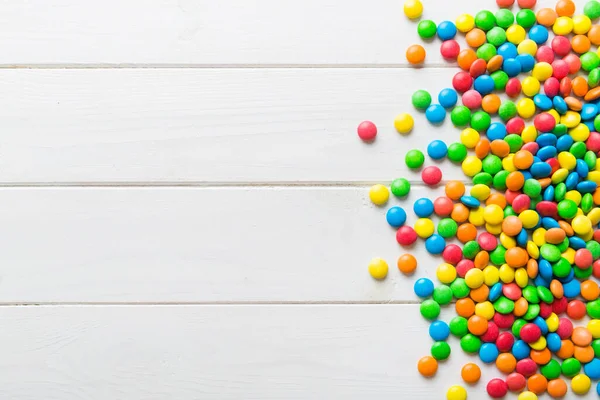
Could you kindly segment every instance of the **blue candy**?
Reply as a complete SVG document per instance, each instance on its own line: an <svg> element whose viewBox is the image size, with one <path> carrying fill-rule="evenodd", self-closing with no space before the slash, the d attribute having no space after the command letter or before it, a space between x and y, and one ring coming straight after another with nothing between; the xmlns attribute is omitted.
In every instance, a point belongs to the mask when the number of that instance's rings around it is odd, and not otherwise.
<svg viewBox="0 0 600 400"><path fill-rule="evenodd" d="M539 135L536 139L536 143L541 147L551 146L555 146L557 143L557 138L554 134L548 133L544 133Z"/></svg>
<svg viewBox="0 0 600 400"><path fill-rule="evenodd" d="M531 165L530 170L531 173L534 178L544 178L549 176L552 172L552 167L548 164L544 162L538 162Z"/></svg>
<svg viewBox="0 0 600 400"><path fill-rule="evenodd" d="M505 125L503 123L499 122L494 122L490 124L486 133L487 137L490 142L495 140L500 139L500 140L505 138L507 134L507 130Z"/></svg>
<svg viewBox="0 0 600 400"><path fill-rule="evenodd" d="M597 189L597 185L595 182L591 181L581 181L583 182L579 182L576 186L577 190L581 193L592 193ZM577 173L578 180L580 175L578 174Z"/></svg>
<svg viewBox="0 0 600 400"><path fill-rule="evenodd" d="M575 189L580 180L579 175L575 172L571 172L567 177L565 181L565 183L567 190L571 190Z"/></svg>
<svg viewBox="0 0 600 400"><path fill-rule="evenodd" d="M442 253L446 246L446 243L443 237L437 234L434 234L427 239L426 239L425 243L425 247L427 251L431 254L437 255Z"/></svg>
<svg viewBox="0 0 600 400"><path fill-rule="evenodd" d="M552 100L547 96L543 94L536 94L533 99L535 106L544 111L547 111L551 109L553 105Z"/></svg>
<svg viewBox="0 0 600 400"><path fill-rule="evenodd" d="M493 302L497 300L502 294L502 283L498 282L491 287L488 297L489 301Z"/></svg>
<svg viewBox="0 0 600 400"><path fill-rule="evenodd" d="M526 229L523 228L516 237L516 241L519 246L524 247L525 247L528 241L528 235Z"/></svg>
<svg viewBox="0 0 600 400"><path fill-rule="evenodd" d="M533 68L536 62L534 57L532 55L528 54L521 54L516 57L516 59L520 64L520 68L522 72L530 72Z"/></svg>
<svg viewBox="0 0 600 400"><path fill-rule="evenodd" d="M420 198L414 202L413 206L413 210L418 217L423 218L429 217L434 211L434 204L430 199L426 198Z"/></svg>
<svg viewBox="0 0 600 400"><path fill-rule="evenodd" d="M386 219L389 225L395 228L402 226L406 221L406 217L407 217L406 213L403 208L398 206L394 206L389 209L386 214Z"/></svg>
<svg viewBox="0 0 600 400"><path fill-rule="evenodd" d="M568 111L568 107L565 101L562 97L556 95L553 99L553 103L554 107L558 113L563 114L564 114Z"/></svg>
<svg viewBox="0 0 600 400"><path fill-rule="evenodd" d="M529 171L521 171L521 172L523 176L525 181L529 179L532 179L533 177ZM536 159L536 157L533 158ZM538 161L540 161L539 158Z"/></svg>
<svg viewBox="0 0 600 400"><path fill-rule="evenodd" d="M529 33L529 38L539 45L544 43L548 40L549 34L548 29L541 25L537 24L530 28Z"/></svg>
<svg viewBox="0 0 600 400"><path fill-rule="evenodd" d="M595 380L600 379L600 359L596 358L595 357L592 361L584 365L584 372L590 379Z"/></svg>
<svg viewBox="0 0 600 400"><path fill-rule="evenodd" d="M586 247L586 242L582 239L576 236L572 236L568 238L569 242L569 247L573 248L575 250L582 249Z"/></svg>
<svg viewBox="0 0 600 400"><path fill-rule="evenodd" d="M429 106L426 110L425 115L428 121L433 124L437 124L443 122L446 116L446 110L440 105L438 104L434 104Z"/></svg>
<svg viewBox="0 0 600 400"><path fill-rule="evenodd" d="M440 104L441 105L445 108L450 108L455 106L458 100L458 96L457 92L453 89L447 88L444 89L439 92L438 96L438 100Z"/></svg>
<svg viewBox="0 0 600 400"><path fill-rule="evenodd" d="M476 198L472 196L469 196L465 195L460 198L461 203L470 208L478 208L480 205L480 201Z"/></svg>
<svg viewBox="0 0 600 400"><path fill-rule="evenodd" d="M542 227L547 230L553 228L560 228L560 226L556 220L550 217L543 217L542 220Z"/></svg>
<svg viewBox="0 0 600 400"><path fill-rule="evenodd" d="M430 324L429 329L429 333L431 337L434 341L443 341L448 338L450 334L450 330L448 325L444 321L436 320Z"/></svg>
<svg viewBox="0 0 600 400"><path fill-rule="evenodd" d="M414 286L414 290L415 294L419 297L424 298L431 296L434 290L434 285L432 281L430 279L426 278L420 278L415 282Z"/></svg>
<svg viewBox="0 0 600 400"><path fill-rule="evenodd" d="M551 280L553 277L553 272L551 264L547 260L543 259L538 262L538 270L539 276L546 280Z"/></svg>
<svg viewBox="0 0 600 400"><path fill-rule="evenodd" d="M555 191L554 187L551 185L550 185L544 190L543 195L543 200L546 201L554 201Z"/></svg>
<svg viewBox="0 0 600 400"><path fill-rule="evenodd" d="M541 161L545 161L549 159L557 156L557 151L555 147L553 146L544 146L538 150L537 155Z"/></svg>
<svg viewBox="0 0 600 400"><path fill-rule="evenodd" d="M447 154L447 147L446 143L440 140L434 140L429 144L427 148L427 152L430 158L437 160L444 158Z"/></svg>
<svg viewBox="0 0 600 400"><path fill-rule="evenodd" d="M499 352L497 346L493 343L484 343L480 348L479 353L480 359L485 363L490 363L494 362L497 358L499 354Z"/></svg>
<svg viewBox="0 0 600 400"><path fill-rule="evenodd" d="M581 289L581 285L579 281L576 279L572 279L571 281L564 283L563 282L563 286L564 296L568 298L573 298L577 297L580 293Z"/></svg>
<svg viewBox="0 0 600 400"><path fill-rule="evenodd" d="M576 162L576 171L578 175L582 178L586 178L587 177L589 172L589 168L585 161L578 159Z"/></svg>
<svg viewBox="0 0 600 400"><path fill-rule="evenodd" d="M516 58L518 55L517 47L513 44L509 42L507 42L499 46L497 50L497 54L503 57L503 60L512 59Z"/></svg>
<svg viewBox="0 0 600 400"><path fill-rule="evenodd" d="M474 89L482 95L485 95L491 93L495 90L495 84L493 78L489 75L481 75L475 79L474 84Z"/></svg>
<svg viewBox="0 0 600 400"><path fill-rule="evenodd" d="M438 25L437 30L437 34L440 39L444 41L452 39L456 36L457 32L457 28L456 28L455 24L449 21L443 21Z"/></svg>
<svg viewBox="0 0 600 400"><path fill-rule="evenodd" d="M562 347L562 343L561 339L559 335L555 333L549 333L546 337L547 345L548 349L554 352L558 351Z"/></svg>
<svg viewBox="0 0 600 400"><path fill-rule="evenodd" d="M597 105L589 103L583 105L582 109L580 112L581 118L584 120L589 120L595 118L598 113L598 109Z"/></svg>
<svg viewBox="0 0 600 400"><path fill-rule="evenodd" d="M529 357L531 349L530 348L527 344L527 343L522 340L518 340L513 344L512 351L512 352L514 356L517 360L525 359L525 358Z"/></svg>
<svg viewBox="0 0 600 400"><path fill-rule="evenodd" d="M573 144L574 142L573 138L569 135L562 135L556 142L556 147L558 152L567 151L568 151Z"/></svg>
<svg viewBox="0 0 600 400"><path fill-rule="evenodd" d="M510 77L515 77L521 73L522 71L522 65L517 59L513 58L508 58L510 59L504 59L503 65L502 68L505 73Z"/></svg>

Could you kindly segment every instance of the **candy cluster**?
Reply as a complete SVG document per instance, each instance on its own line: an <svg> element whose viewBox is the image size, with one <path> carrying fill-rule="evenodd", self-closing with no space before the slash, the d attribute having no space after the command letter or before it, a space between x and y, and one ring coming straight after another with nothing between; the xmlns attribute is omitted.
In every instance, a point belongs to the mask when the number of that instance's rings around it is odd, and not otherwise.
<svg viewBox="0 0 600 400"><path fill-rule="evenodd" d="M458 337L463 351L478 355L482 363L495 364L500 374L485 385L491 398L502 398L511 390L522 400L535 399L544 392L558 399L568 392L567 378L573 393L584 394L590 391L592 380L600 380L600 288L595 279L600 279L600 140L600 55L591 46L600 46L600 26L592 22L600 17L600 1L588 1L581 14L575 16L576 6L572 0L559 0L554 9L544 8L534 12L536 0L519 0L516 15L510 9L515 0L497 0L500 10L460 15L455 22L419 20L417 30L422 39L441 39L440 54L459 68L449 87L437 93L437 104L425 89L413 93L412 104L434 125L448 118L461 130L459 141L448 145L436 139L427 146L427 156L434 160L446 158L460 165L473 184L468 187L460 181L445 182L445 197L417 199L412 208L418 219L413 226L406 225L407 213L401 206L390 207L386 214L387 223L396 229L396 241L402 246L410 246L422 239L428 252L444 259L436 269L437 285L427 278L419 278L414 285L415 294L422 299L421 314L430 321L429 334L434 341L430 355L418 360L418 372L427 377L435 376L439 362L450 357L449 335ZM422 182L431 187L442 183L442 170L436 165L424 167L426 155L417 149L406 152L405 161L408 168L421 171ZM369 190L370 201L379 206L386 205L391 194L402 199L412 190L409 180L399 177L388 186L376 185ZM408 112L397 116L393 124L399 133L408 134L414 127L414 119ZM417 269L417 258L403 253L396 263L402 274L413 274ZM379 257L369 263L369 273L376 279L385 279L389 265ZM460 374L467 384L478 382L482 373L475 363L464 365ZM427 56L422 45L409 46L406 56L410 64L422 64ZM404 6L406 16L417 21L424 11L420 0L407 0ZM376 139L377 127L367 120L358 126L358 136L367 142ZM461 384L448 388L448 400L465 400L468 392ZM438 319L442 306L453 306L457 315L447 323ZM468 47L463 49L454 38L463 33Z"/></svg>

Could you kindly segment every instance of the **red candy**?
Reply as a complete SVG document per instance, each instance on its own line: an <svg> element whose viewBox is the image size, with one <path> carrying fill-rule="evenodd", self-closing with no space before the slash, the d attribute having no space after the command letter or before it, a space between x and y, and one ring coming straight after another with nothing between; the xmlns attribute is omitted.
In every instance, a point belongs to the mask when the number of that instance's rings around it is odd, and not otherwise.
<svg viewBox="0 0 600 400"><path fill-rule="evenodd" d="M463 257L462 249L458 245L454 244L450 244L445 247L442 253L442 258L443 256L444 261L450 264L455 265L461 261Z"/></svg>
<svg viewBox="0 0 600 400"><path fill-rule="evenodd" d="M560 86L560 80L555 77L551 77L545 81L543 86L544 90L544 93L549 97L554 97L559 94ZM568 67L565 62L566 69L568 74Z"/></svg>
<svg viewBox="0 0 600 400"><path fill-rule="evenodd" d="M530 197L524 194L520 194L516 196L512 202L512 206L514 210L516 213L520 213L524 211L529 209L531 201Z"/></svg>
<svg viewBox="0 0 600 400"><path fill-rule="evenodd" d="M358 136L364 141L370 141L374 140L377 134L377 128L373 122L369 121L362 121L364 122L360 123L357 129Z"/></svg>
<svg viewBox="0 0 600 400"><path fill-rule="evenodd" d="M554 62L555 57L554 52L551 47L547 46L540 46L537 51L536 56L538 62L546 62L550 64Z"/></svg>
<svg viewBox="0 0 600 400"><path fill-rule="evenodd" d="M581 269L585 269L593 265L593 257L591 252L587 249L580 249L576 251L575 256L575 265Z"/></svg>
<svg viewBox="0 0 600 400"><path fill-rule="evenodd" d="M521 329L519 334L522 340L527 343L533 343L540 339L541 335L541 329L536 325L532 323L526 323Z"/></svg>
<svg viewBox="0 0 600 400"><path fill-rule="evenodd" d="M521 134L525 127L525 122L522 118L518 117L514 117L507 121L506 125L507 133L510 134Z"/></svg>
<svg viewBox="0 0 600 400"><path fill-rule="evenodd" d="M534 155L536 155L538 150L539 150L539 145L535 142L528 142L530 143L525 143L521 148L521 150L527 151Z"/></svg>
<svg viewBox="0 0 600 400"><path fill-rule="evenodd" d="M574 320L580 320L584 318L587 312L585 304L582 301L578 300L573 300L569 302L567 307L566 312L569 317Z"/></svg>
<svg viewBox="0 0 600 400"><path fill-rule="evenodd" d="M484 342L489 343L495 343L499 335L499 328L495 323L490 321L489 323L488 321L488 328L484 335L481 336L481 340Z"/></svg>
<svg viewBox="0 0 600 400"><path fill-rule="evenodd" d="M576 74L581 68L581 61L579 57L574 54L570 54L563 58L563 60L568 64L569 68L569 73L572 74Z"/></svg>
<svg viewBox="0 0 600 400"><path fill-rule="evenodd" d="M514 392L521 392L526 386L526 378L522 375L519 373L516 372L509 374L506 379L506 382L509 389L510 390Z"/></svg>
<svg viewBox="0 0 600 400"><path fill-rule="evenodd" d="M562 96L565 97L569 96L571 92L572 88L572 80L568 77L564 77L560 82L560 86L559 91Z"/></svg>
<svg viewBox="0 0 600 400"><path fill-rule="evenodd" d="M453 77L452 84L455 90L461 93L463 93L470 89L473 83L473 79L468 72L460 71Z"/></svg>
<svg viewBox="0 0 600 400"><path fill-rule="evenodd" d="M574 328L573 329L573 324L569 319L565 318L559 318L559 325L557 330L556 331L556 332L562 340L570 338Z"/></svg>
<svg viewBox="0 0 600 400"><path fill-rule="evenodd" d="M560 165L557 159L555 158L551 158L547 160L546 159L546 163L550 165L552 169L552 173L556 172L560 167Z"/></svg>
<svg viewBox="0 0 600 400"><path fill-rule="evenodd" d="M446 217L451 214L453 210L454 204L450 198L442 196L437 198L434 202L434 210L435 214L441 217Z"/></svg>
<svg viewBox="0 0 600 400"><path fill-rule="evenodd" d="M563 297L559 299L555 299L553 303L552 304L552 309L555 314L559 315L565 312L567 308L568 304L568 300L564 297Z"/></svg>
<svg viewBox="0 0 600 400"><path fill-rule="evenodd" d="M509 388L507 383L503 380L498 378L494 378L487 383L486 389L489 396L493 398L500 398L504 397L507 393Z"/></svg>
<svg viewBox="0 0 600 400"><path fill-rule="evenodd" d="M537 130L541 132L550 132L554 129L556 125L556 121L554 117L550 114L546 112L539 113L534 119L534 125Z"/></svg>
<svg viewBox="0 0 600 400"><path fill-rule="evenodd" d="M460 51L460 46L458 42L454 40L447 40L442 43L442 44L440 48L440 52L442 56L446 59L451 60L456 60Z"/></svg>
<svg viewBox="0 0 600 400"><path fill-rule="evenodd" d="M600 258L593 263L593 276L598 279L600 279ZM598 232L600 231L597 231L594 233Z"/></svg>
<svg viewBox="0 0 600 400"><path fill-rule="evenodd" d="M467 272L472 269L475 268L473 261L466 259L462 259L456 266L456 270L459 277L464 278Z"/></svg>
<svg viewBox="0 0 600 400"><path fill-rule="evenodd" d="M477 240L478 243L481 248L482 249L489 252L494 250L495 249L496 249L498 243L498 239L493 235L487 232L482 232L479 236Z"/></svg>
<svg viewBox="0 0 600 400"><path fill-rule="evenodd" d="M553 312L551 304L548 304L543 302L539 304L540 306L540 311L539 315L543 318L545 319L549 317L552 313Z"/></svg>
<svg viewBox="0 0 600 400"><path fill-rule="evenodd" d="M478 109L481 107L482 101L482 97L480 93L474 90L467 90L462 96L462 101L463 105L472 110Z"/></svg>
<svg viewBox="0 0 600 400"><path fill-rule="evenodd" d="M506 95L512 98L519 96L521 92L521 83L518 78L514 77L509 79L506 85L505 89Z"/></svg>
<svg viewBox="0 0 600 400"><path fill-rule="evenodd" d="M596 153L600 151L600 133L596 132L591 132L589 137L586 142L587 149L592 151Z"/></svg>
<svg viewBox="0 0 600 400"><path fill-rule="evenodd" d="M507 284L503 285L502 290L504 296L514 301L518 300L521 296L522 292L521 288L515 283L509 283L511 284Z"/></svg>
<svg viewBox="0 0 600 400"><path fill-rule="evenodd" d="M537 369L537 365L532 359L528 358L517 361L516 370L516 371L526 377L528 377L536 373Z"/></svg>
<svg viewBox="0 0 600 400"><path fill-rule="evenodd" d="M555 217L557 214L557 205L555 202L547 201L542 201L536 204L536 211L543 217Z"/></svg>
<svg viewBox="0 0 600 400"><path fill-rule="evenodd" d="M430 166L425 168L424 168L421 174L421 177L424 183L428 185L437 185L442 179L442 172L440 168L436 166Z"/></svg>
<svg viewBox="0 0 600 400"><path fill-rule="evenodd" d="M551 44L552 49L557 56L563 57L569 54L571 50L571 44L568 38L561 36L555 36L552 41Z"/></svg>
<svg viewBox="0 0 600 400"><path fill-rule="evenodd" d="M406 225L401 227L397 231L396 235L396 239L399 244L404 246L408 246L414 243L417 239L417 234L412 227Z"/></svg>
<svg viewBox="0 0 600 400"><path fill-rule="evenodd" d="M537 1L535 0L518 0L518 3L519 7L524 8L531 9L535 7Z"/></svg>
<svg viewBox="0 0 600 400"><path fill-rule="evenodd" d="M512 6L514 4L515 0L496 0L497 5L502 8L508 8Z"/></svg>
<svg viewBox="0 0 600 400"><path fill-rule="evenodd" d="M567 76L569 72L569 67L567 63L563 60L556 60L552 63L553 73L553 77L559 80Z"/></svg>
<svg viewBox="0 0 600 400"><path fill-rule="evenodd" d="M478 78L477 77L482 75L486 73L487 67L487 63L485 60L481 59L477 59L471 66L469 70L470 75L474 78Z"/></svg>
<svg viewBox="0 0 600 400"><path fill-rule="evenodd" d="M497 314L494 314L493 320L497 326L501 329L506 329L511 327L513 323L515 318L512 314L508 314L504 315L499 313L495 313ZM510 334L511 333L505 332L506 333ZM503 334L499 335L502 336ZM511 346L512 348L512 343Z"/></svg>

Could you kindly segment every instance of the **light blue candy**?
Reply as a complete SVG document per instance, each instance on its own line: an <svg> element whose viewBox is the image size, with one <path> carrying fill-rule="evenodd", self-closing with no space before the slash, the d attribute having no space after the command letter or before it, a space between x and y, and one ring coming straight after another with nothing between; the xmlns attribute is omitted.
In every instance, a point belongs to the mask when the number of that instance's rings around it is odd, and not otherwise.
<svg viewBox="0 0 600 400"><path fill-rule="evenodd" d="M406 221L406 217L407 217L406 213L403 208L398 206L394 206L389 209L386 213L386 219L389 225L395 228L402 226Z"/></svg>
<svg viewBox="0 0 600 400"><path fill-rule="evenodd" d="M446 116L446 110L441 105L437 104L431 104L426 110L425 115L428 121L433 124L438 124L444 121L444 120Z"/></svg>
<svg viewBox="0 0 600 400"><path fill-rule="evenodd" d="M497 346L493 343L484 343L480 348L479 353L480 359L485 363L490 363L494 362L497 358L499 354L499 352Z"/></svg>
<svg viewBox="0 0 600 400"><path fill-rule="evenodd" d="M448 338L450 334L450 330L448 325L444 321L436 320L430 324L429 329L429 334L434 341L443 341Z"/></svg>

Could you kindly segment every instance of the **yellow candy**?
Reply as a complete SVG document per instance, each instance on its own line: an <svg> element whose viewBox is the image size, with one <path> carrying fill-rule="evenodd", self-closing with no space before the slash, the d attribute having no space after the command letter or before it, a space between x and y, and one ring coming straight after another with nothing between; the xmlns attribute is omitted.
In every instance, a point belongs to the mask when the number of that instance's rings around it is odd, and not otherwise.
<svg viewBox="0 0 600 400"><path fill-rule="evenodd" d="M582 210L580 209L582 208L578 208L576 214L576 216L584 215Z"/></svg>
<svg viewBox="0 0 600 400"><path fill-rule="evenodd" d="M446 396L447 400L466 400L467 398L467 392L465 388L461 386L457 385L455 385L450 387L447 391Z"/></svg>
<svg viewBox="0 0 600 400"><path fill-rule="evenodd" d="M475 309L475 315L484 318L488 321L492 319L495 313L495 311L492 303L488 301L484 301L484 302L476 304Z"/></svg>
<svg viewBox="0 0 600 400"><path fill-rule="evenodd" d="M518 45L523 42L526 38L527 33L526 32L524 28L518 25L511 25L506 31L507 40L511 43L517 45Z"/></svg>
<svg viewBox="0 0 600 400"><path fill-rule="evenodd" d="M588 174L587 179L594 182L598 184L600 184L600 171L590 171Z"/></svg>
<svg viewBox="0 0 600 400"><path fill-rule="evenodd" d="M389 189L385 186L380 184L376 184L371 187L369 192L369 196L372 203L379 206L386 204L389 198Z"/></svg>
<svg viewBox="0 0 600 400"><path fill-rule="evenodd" d="M484 201L490 196L491 192L491 191L490 187L483 184L477 184L475 185L474 185L470 192L471 195L480 201Z"/></svg>
<svg viewBox="0 0 600 400"><path fill-rule="evenodd" d="M532 210L526 210L522 212L521 212L518 217L521 221L524 228L527 229L531 229L536 226L539 221L539 215L536 211Z"/></svg>
<svg viewBox="0 0 600 400"><path fill-rule="evenodd" d="M560 123L560 114L554 109L550 109L552 110L548 110L547 113L551 114L554 118L557 124Z"/></svg>
<svg viewBox="0 0 600 400"><path fill-rule="evenodd" d="M423 10L423 6L420 0L406 0L404 4L404 12L407 17L411 19L415 19L420 17L422 14Z"/></svg>
<svg viewBox="0 0 600 400"><path fill-rule="evenodd" d="M512 237L509 236L503 232L500 235L500 242L503 247L508 250L508 249L516 247L516 239Z"/></svg>
<svg viewBox="0 0 600 400"><path fill-rule="evenodd" d="M484 282L484 276L483 271L476 268L472 268L466 273L465 278L465 282L469 288L474 289L476 289L482 286Z"/></svg>
<svg viewBox="0 0 600 400"><path fill-rule="evenodd" d="M571 248L567 248L567 250L566 250L561 254L563 258L565 258L570 264L574 264L574 261L576 252L575 250Z"/></svg>
<svg viewBox="0 0 600 400"><path fill-rule="evenodd" d="M573 20L569 17L562 16L557 18L553 26L553 32L557 35L559 35L564 36L570 34L573 29Z"/></svg>
<svg viewBox="0 0 600 400"><path fill-rule="evenodd" d="M539 247L532 241L528 241L526 247L526 249L528 253L531 258L538 259L540 255Z"/></svg>
<svg viewBox="0 0 600 400"><path fill-rule="evenodd" d="M546 243L545 236L546 233L546 229L540 227L533 232L532 237L533 242L539 247L540 247Z"/></svg>
<svg viewBox="0 0 600 400"><path fill-rule="evenodd" d="M484 283L488 286L492 286L498 282L500 278L499 277L499 270L497 267L493 266L488 266L483 269L484 275Z"/></svg>
<svg viewBox="0 0 600 400"><path fill-rule="evenodd" d="M590 241L593 238L594 232L593 230L590 230L588 233L580 235L581 239L582 239L586 242Z"/></svg>
<svg viewBox="0 0 600 400"><path fill-rule="evenodd" d="M579 374L572 378L571 385L572 391L576 394L580 395L585 394L590 390L591 386L591 382L590 378L586 375L582 374Z"/></svg>
<svg viewBox="0 0 600 400"><path fill-rule="evenodd" d="M528 285L529 279L527 272L525 268L517 268L519 269L515 270L515 275L514 280L519 287L523 288Z"/></svg>
<svg viewBox="0 0 600 400"><path fill-rule="evenodd" d="M410 114L406 113L402 113L397 116L394 121L394 126L396 130L400 133L405 134L411 132L414 126L414 119Z"/></svg>
<svg viewBox="0 0 600 400"><path fill-rule="evenodd" d="M592 229L592 224L588 217L582 215L578 215L580 216L577 216L572 220L571 225L574 231L579 235L584 235L589 233Z"/></svg>
<svg viewBox="0 0 600 400"><path fill-rule="evenodd" d="M595 207L588 213L587 217L589 218L593 225L598 225L596 224L600 223L600 208L596 207Z"/></svg>
<svg viewBox="0 0 600 400"><path fill-rule="evenodd" d="M532 99L528 98L524 98L520 100L519 100L517 104L517 111L519 115L520 116L525 119L527 119L533 117L535 113L536 109L536 107Z"/></svg>
<svg viewBox="0 0 600 400"><path fill-rule="evenodd" d="M503 159L502 158L502 163L503 169L509 172L513 172L518 170L517 169L514 165L513 158L514 158L514 154L510 154Z"/></svg>
<svg viewBox="0 0 600 400"><path fill-rule="evenodd" d="M582 198L582 194L575 190L570 190L572 191L568 191L565 195L565 199L568 199L574 201L578 206L581 202Z"/></svg>
<svg viewBox="0 0 600 400"><path fill-rule="evenodd" d="M573 33L578 35L582 35L587 34L590 29L592 25L592 20L591 22L590 18L585 15L577 15L572 18L573 26Z"/></svg>
<svg viewBox="0 0 600 400"><path fill-rule="evenodd" d="M533 77L539 81L542 82L546 80L551 77L553 73L553 69L551 65L549 63L545 62L540 62L536 64L535 64L533 69L532 72L532 77Z"/></svg>
<svg viewBox="0 0 600 400"><path fill-rule="evenodd" d="M538 48L537 44L532 40L530 39L526 39L522 41L521 41L517 47L518 54L528 54L534 56L536 55Z"/></svg>
<svg viewBox="0 0 600 400"><path fill-rule="evenodd" d="M467 128L462 131L460 135L460 139L461 143L465 145L466 147L470 149L475 148L475 147L478 142L480 138L480 135L475 129L471 128Z"/></svg>
<svg viewBox="0 0 600 400"><path fill-rule="evenodd" d="M590 134L590 129L585 124L581 123L578 124L578 125L573 128L569 130L569 135L577 142L583 142L587 140L589 138Z"/></svg>
<svg viewBox="0 0 600 400"><path fill-rule="evenodd" d="M551 179L552 183L555 185L559 183L564 181L568 176L569 174L569 170L565 168L559 168L557 171L552 174Z"/></svg>
<svg viewBox="0 0 600 400"><path fill-rule="evenodd" d="M522 92L527 96L532 97L539 93L540 89L540 81L534 77L530 76L523 79L522 84Z"/></svg>
<svg viewBox="0 0 600 400"><path fill-rule="evenodd" d="M499 274L500 280L504 283L510 283L514 281L515 275L515 270L511 267L506 264L503 264L499 269Z"/></svg>
<svg viewBox="0 0 600 400"><path fill-rule="evenodd" d="M539 351L540 351L547 347L545 346L547 345L546 338L543 336L541 336L536 342L529 344L532 349Z"/></svg>
<svg viewBox="0 0 600 400"><path fill-rule="evenodd" d="M497 224L497 225L486 223L485 225L486 231L492 234L497 236L498 235L502 232L502 224Z"/></svg>
<svg viewBox="0 0 600 400"><path fill-rule="evenodd" d="M434 233L435 229L435 224L431 219L427 218L419 218L415 223L413 228L419 237L425 239L430 237Z"/></svg>
<svg viewBox="0 0 600 400"><path fill-rule="evenodd" d="M559 318L556 313L551 313L549 317L546 320L549 332L554 332L558 329L559 325Z"/></svg>
<svg viewBox="0 0 600 400"><path fill-rule="evenodd" d="M483 214L483 208L481 207L477 207L479 208L470 211L468 219L470 223L478 227L482 226L486 223L485 222Z"/></svg>
<svg viewBox="0 0 600 400"><path fill-rule="evenodd" d="M381 280L387 276L388 272L388 265L386 261L380 258L373 258L368 265L368 269L370 274L374 279Z"/></svg>
<svg viewBox="0 0 600 400"><path fill-rule="evenodd" d="M438 266L436 270L436 275L438 279L441 283L448 284L452 283L456 279L457 273L455 267L447 263L443 263Z"/></svg>
<svg viewBox="0 0 600 400"><path fill-rule="evenodd" d="M537 130L534 125L528 125L530 126L526 126L521 134L522 140L523 138L524 143L528 143L533 142L535 141L538 135Z"/></svg>
<svg viewBox="0 0 600 400"><path fill-rule="evenodd" d="M459 32L466 33L472 30L475 26L475 21L473 16L469 14L462 14L456 19L455 24Z"/></svg>
<svg viewBox="0 0 600 400"><path fill-rule="evenodd" d="M570 171L574 169L576 166L576 159L574 155L569 152L565 151L558 153L558 161L561 168L565 168Z"/></svg>
<svg viewBox="0 0 600 400"><path fill-rule="evenodd" d="M502 223L504 216L503 209L499 206L495 204L490 204L484 208L483 216L485 221L490 224L495 225Z"/></svg>
<svg viewBox="0 0 600 400"><path fill-rule="evenodd" d="M593 319L588 322L587 327L588 331L591 333L593 338L596 339L600 338L600 320L596 319Z"/></svg>
<svg viewBox="0 0 600 400"><path fill-rule="evenodd" d="M474 176L482 170L482 162L478 157L474 156L467 156L463 162L462 163L462 169L465 174L466 175L470 177Z"/></svg>
<svg viewBox="0 0 600 400"><path fill-rule="evenodd" d="M577 126L581 121L581 119L580 114L573 111L568 111L563 115L561 117L561 123L568 127L569 128L573 128Z"/></svg>
<svg viewBox="0 0 600 400"><path fill-rule="evenodd" d="M518 395L517 400L538 400L538 396L534 393L530 391L526 391L522 392Z"/></svg>

